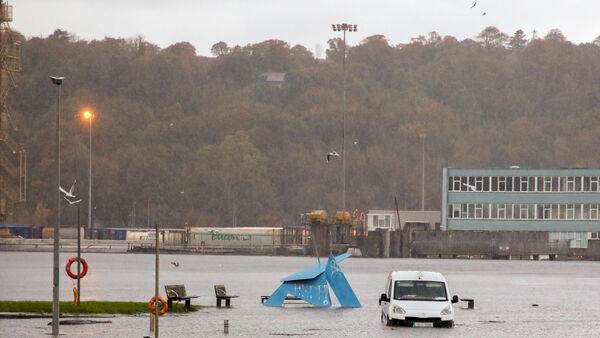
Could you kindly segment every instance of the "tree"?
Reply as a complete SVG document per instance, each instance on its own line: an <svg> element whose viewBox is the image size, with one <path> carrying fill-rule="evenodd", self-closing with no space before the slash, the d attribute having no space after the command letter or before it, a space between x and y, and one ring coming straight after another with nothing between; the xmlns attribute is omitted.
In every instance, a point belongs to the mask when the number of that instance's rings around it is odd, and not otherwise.
<svg viewBox="0 0 600 338"><path fill-rule="evenodd" d="M188 55L195 56L196 54L196 50L194 46L188 42L179 42L172 45L171 45L162 51L180 55Z"/></svg>
<svg viewBox="0 0 600 338"><path fill-rule="evenodd" d="M596 37L592 42L594 45L595 43L595 45L600 47L600 35Z"/></svg>
<svg viewBox="0 0 600 338"><path fill-rule="evenodd" d="M523 31L524 30L518 29L510 39L508 46L510 49L515 50L521 49L525 47L527 43L527 40Z"/></svg>
<svg viewBox="0 0 600 338"><path fill-rule="evenodd" d="M211 54L217 57L228 54L232 51L231 50L225 42L221 41L216 43L211 47Z"/></svg>
<svg viewBox="0 0 600 338"><path fill-rule="evenodd" d="M562 31L559 29L551 29L546 35L544 38L545 40L561 42L566 42L567 39L566 38Z"/></svg>
<svg viewBox="0 0 600 338"><path fill-rule="evenodd" d="M489 26L484 29L477 37L485 48L492 48L503 47L509 37L504 33L503 33L497 28L493 26Z"/></svg>

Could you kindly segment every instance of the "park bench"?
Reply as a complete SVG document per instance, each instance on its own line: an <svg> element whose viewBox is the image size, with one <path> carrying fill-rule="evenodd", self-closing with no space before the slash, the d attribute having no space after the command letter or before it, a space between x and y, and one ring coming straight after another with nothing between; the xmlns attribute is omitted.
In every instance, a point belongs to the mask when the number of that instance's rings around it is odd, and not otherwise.
<svg viewBox="0 0 600 338"><path fill-rule="evenodd" d="M214 285L215 294L216 298L216 304L217 308L220 308L222 304L222 300L225 300L227 309L231 307L231 298L236 298L240 296L234 295L228 295L226 291L226 289L224 285Z"/></svg>
<svg viewBox="0 0 600 338"><path fill-rule="evenodd" d="M300 297L292 296L288 295L287 297L286 295L285 301L301 301L304 299L298 298ZM269 296L261 296L261 303L263 303L271 297Z"/></svg>
<svg viewBox="0 0 600 338"><path fill-rule="evenodd" d="M165 291L167 296L169 308L171 308L174 301L185 301L185 306L188 311L191 309L191 299L200 297L198 296L187 296L185 286L183 285L165 285Z"/></svg>

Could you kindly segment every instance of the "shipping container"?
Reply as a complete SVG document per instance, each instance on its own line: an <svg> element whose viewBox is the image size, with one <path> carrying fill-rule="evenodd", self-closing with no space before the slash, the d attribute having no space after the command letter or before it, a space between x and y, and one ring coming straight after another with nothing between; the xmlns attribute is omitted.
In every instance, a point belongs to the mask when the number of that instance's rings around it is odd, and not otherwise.
<svg viewBox="0 0 600 338"><path fill-rule="evenodd" d="M282 246L283 228L270 228L248 227L246 228L190 228L189 234L188 245L220 247L242 247L265 246Z"/></svg>

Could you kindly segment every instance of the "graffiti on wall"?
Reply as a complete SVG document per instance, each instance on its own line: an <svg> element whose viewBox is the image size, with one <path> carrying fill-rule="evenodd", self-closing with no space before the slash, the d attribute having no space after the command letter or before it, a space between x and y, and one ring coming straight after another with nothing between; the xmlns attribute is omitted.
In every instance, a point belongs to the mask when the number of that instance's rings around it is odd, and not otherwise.
<svg viewBox="0 0 600 338"><path fill-rule="evenodd" d="M237 234L221 233L217 231L212 230L208 232L211 234L211 240L230 241L247 241L251 240L252 236L253 235L247 234Z"/></svg>

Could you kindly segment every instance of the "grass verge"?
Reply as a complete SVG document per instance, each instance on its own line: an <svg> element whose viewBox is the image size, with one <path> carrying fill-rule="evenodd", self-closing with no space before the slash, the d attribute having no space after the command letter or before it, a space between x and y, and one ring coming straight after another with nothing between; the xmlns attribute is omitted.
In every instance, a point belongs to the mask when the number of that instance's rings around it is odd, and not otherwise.
<svg viewBox="0 0 600 338"><path fill-rule="evenodd" d="M60 312L67 314L137 314L148 313L147 302L113 301L82 301L79 306L75 306L72 302L60 302ZM32 313L40 314L41 313L52 313L52 301L0 301L0 312L9 312ZM174 303L173 307L169 308L168 313L183 313L187 312L183 304ZM198 305L192 305L190 312L197 311L202 307Z"/></svg>

